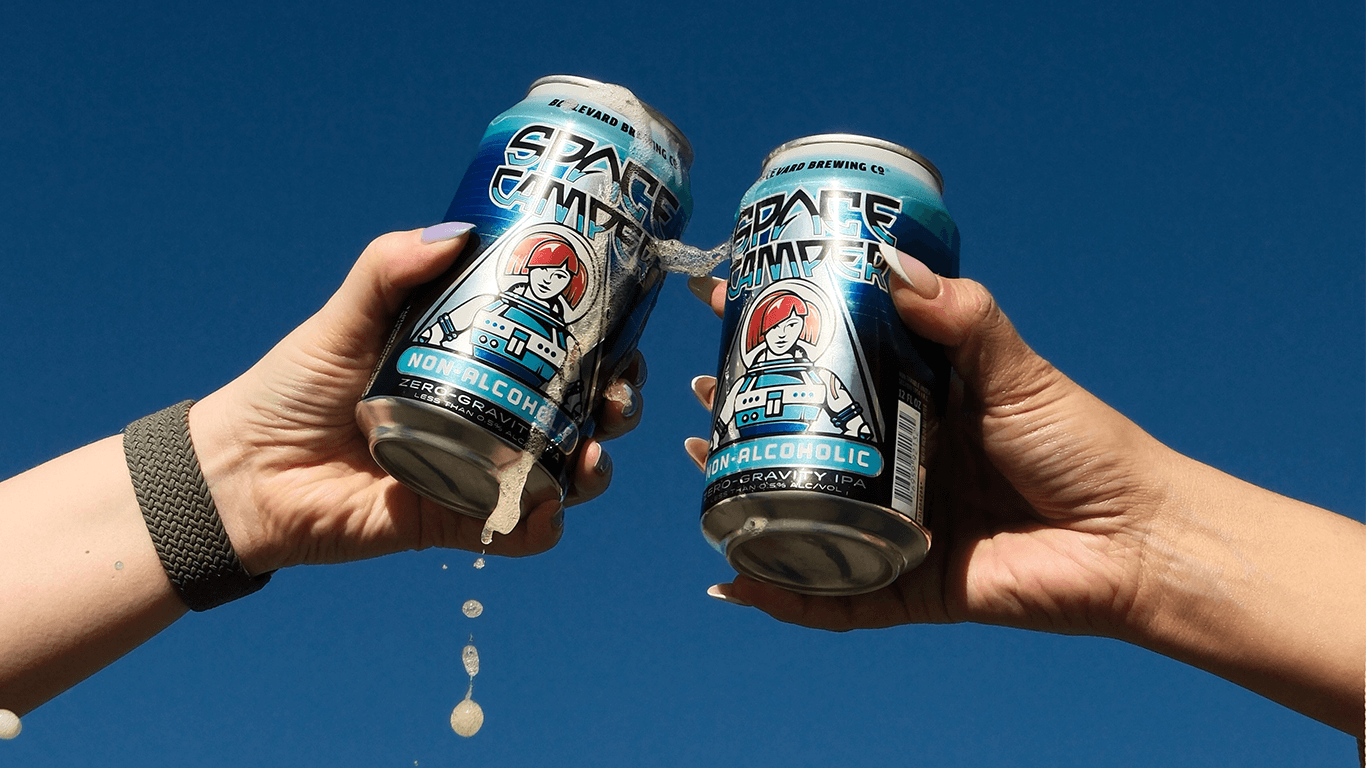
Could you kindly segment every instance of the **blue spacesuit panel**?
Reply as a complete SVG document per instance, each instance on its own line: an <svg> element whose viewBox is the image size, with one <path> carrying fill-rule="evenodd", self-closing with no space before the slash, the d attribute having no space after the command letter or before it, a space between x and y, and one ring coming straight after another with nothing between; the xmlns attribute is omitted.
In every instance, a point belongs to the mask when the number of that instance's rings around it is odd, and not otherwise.
<svg viewBox="0 0 1366 768"><path fill-rule="evenodd" d="M808 363L794 363L789 360L753 365L742 379L735 401L735 425L741 437L751 437L761 435L804 432L819 416L825 405L825 387L814 366Z"/></svg>
<svg viewBox="0 0 1366 768"><path fill-rule="evenodd" d="M557 373L567 354L567 334L560 321L539 307L513 294L504 294L476 314L471 328L473 356L513 375L529 385L542 389Z"/></svg>

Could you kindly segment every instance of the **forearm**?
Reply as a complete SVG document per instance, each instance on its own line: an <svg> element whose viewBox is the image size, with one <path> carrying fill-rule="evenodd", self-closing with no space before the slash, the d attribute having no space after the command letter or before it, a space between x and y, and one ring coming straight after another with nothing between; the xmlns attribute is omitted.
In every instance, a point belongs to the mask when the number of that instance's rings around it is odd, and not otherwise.
<svg viewBox="0 0 1366 768"><path fill-rule="evenodd" d="M97 441L0 484L0 707L24 714L130 651L187 612L165 574L144 523L126 467L120 436Z"/></svg>
<svg viewBox="0 0 1366 768"><path fill-rule="evenodd" d="M1209 671L1336 728L1359 736L1363 729L1363 690L1366 685L1366 526L1348 518L1255 487L1192 460L1172 454L1166 476L1172 480L1168 500L1146 536L1142 609L1135 612L1135 642Z"/></svg>

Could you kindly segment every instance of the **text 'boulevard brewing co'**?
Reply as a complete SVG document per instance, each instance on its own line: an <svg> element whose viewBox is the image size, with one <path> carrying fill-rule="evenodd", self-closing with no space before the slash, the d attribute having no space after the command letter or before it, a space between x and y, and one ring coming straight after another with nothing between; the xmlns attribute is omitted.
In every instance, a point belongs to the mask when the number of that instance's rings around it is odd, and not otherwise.
<svg viewBox="0 0 1366 768"><path fill-rule="evenodd" d="M392 476L438 503L476 517L488 517L497 506L501 479L529 453L537 457L527 473L520 506L523 512L549 499L563 499L575 450L593 430L592 415L610 378L627 364L662 285L665 272L647 247L650 238L678 239L692 211L688 177L693 152L686 139L669 120L620 87L578 77L552 76L535 81L523 101L492 120L443 220L474 223L476 230L451 271L416 293L400 318L356 414L376 460Z"/></svg>
<svg viewBox="0 0 1366 768"><path fill-rule="evenodd" d="M880 588L922 561L930 545L925 505L925 466L934 449L939 413L948 392L948 363L941 348L909 333L896 315L889 295L889 262L900 249L946 277L958 275L959 234L942 201L942 178L933 165L917 154L887 141L834 133L798 139L777 148L766 158L760 178L742 198L734 230L702 519L702 531L738 571L799 592L830 595L857 594Z"/></svg>

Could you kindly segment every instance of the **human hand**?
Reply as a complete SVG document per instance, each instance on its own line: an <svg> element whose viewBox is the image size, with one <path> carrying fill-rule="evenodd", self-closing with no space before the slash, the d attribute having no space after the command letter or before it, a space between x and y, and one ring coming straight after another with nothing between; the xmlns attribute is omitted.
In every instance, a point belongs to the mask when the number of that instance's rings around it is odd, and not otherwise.
<svg viewBox="0 0 1366 768"><path fill-rule="evenodd" d="M453 233L451 228L390 233L375 240L364 251L343 284L320 311L299 326L242 376L195 404L189 415L192 438L225 527L248 572L259 573L295 564L349 561L410 549L456 547L503 555L527 555L550 549L562 535L563 507L550 501L530 511L510 534L496 537L490 546L479 543L484 521L445 508L420 496L390 477L372 460L366 438L355 423L354 411L409 290L440 275L453 261L468 238L466 233L429 242L423 240ZM611 461L599 442L631 430L640 419L645 363L639 355L608 388L595 435L580 448L566 504L583 503L604 491L611 477Z"/></svg>
<svg viewBox="0 0 1366 768"><path fill-rule="evenodd" d="M1067 633L1119 635L1134 611L1143 610L1143 559L1146 527L1160 505L1163 489L1151 480L1169 450L1066 377L1027 346L983 286L970 280L938 278L917 261L903 256L902 273L891 281L892 299L910 330L944 346L959 377L941 433L940 460L928 479L934 506L931 549L925 562L882 590L853 597L820 597L797 594L744 576L712 589L713 596L755 606L783 621L835 630L886 626L904 623L972 621ZM723 281L702 277L689 286L720 315L724 299ZM704 406L711 407L717 383L711 376L695 379L694 389ZM700 467L706 457L707 441L691 437L685 447Z"/></svg>

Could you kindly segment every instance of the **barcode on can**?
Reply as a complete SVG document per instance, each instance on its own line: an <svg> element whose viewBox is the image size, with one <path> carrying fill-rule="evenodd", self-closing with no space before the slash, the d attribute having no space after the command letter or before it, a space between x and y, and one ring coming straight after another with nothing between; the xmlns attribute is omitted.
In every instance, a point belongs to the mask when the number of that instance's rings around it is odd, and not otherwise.
<svg viewBox="0 0 1366 768"><path fill-rule="evenodd" d="M921 411L909 403L898 401L898 420L896 434L896 448L891 507L920 523L923 518L923 501L922 474L920 465L921 429Z"/></svg>

